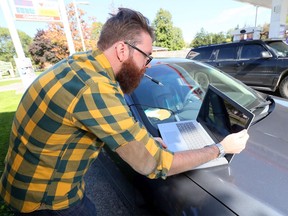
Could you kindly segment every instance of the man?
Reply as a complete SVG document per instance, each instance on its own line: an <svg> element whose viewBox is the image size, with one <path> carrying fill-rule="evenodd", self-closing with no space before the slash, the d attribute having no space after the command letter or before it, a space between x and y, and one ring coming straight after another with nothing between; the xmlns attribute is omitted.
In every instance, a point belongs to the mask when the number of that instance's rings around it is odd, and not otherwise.
<svg viewBox="0 0 288 216"><path fill-rule="evenodd" d="M73 55L66 59L61 61L38 77L32 84L25 93L16 112L12 127L10 143L6 159L6 167L1 179L0 190L1 196L16 212L29 213L37 215L95 215L96 209L85 195L83 177L90 165L97 156L105 143L138 172L151 178L162 178L189 170L196 166L218 157L220 151L216 145L202 149L173 153L163 148L161 143L149 135L143 126L134 120L125 102L123 93L130 93L139 83L152 58L153 29L149 25L148 21L141 13L128 9L120 8L118 13L107 20L102 30L99 41L95 50ZM226 153L239 153L244 149L249 136L245 130L239 133L227 136L220 144Z"/></svg>

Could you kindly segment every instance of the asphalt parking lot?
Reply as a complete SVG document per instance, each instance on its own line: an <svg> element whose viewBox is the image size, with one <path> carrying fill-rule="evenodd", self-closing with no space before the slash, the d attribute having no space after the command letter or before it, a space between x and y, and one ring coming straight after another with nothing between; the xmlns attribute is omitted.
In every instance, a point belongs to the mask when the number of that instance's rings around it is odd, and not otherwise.
<svg viewBox="0 0 288 216"><path fill-rule="evenodd" d="M106 216L110 215L117 216L129 216L131 215L144 216L154 215L148 211L145 207L139 207L138 204L143 202L143 200L138 200L137 191L125 178L104 151L99 154L99 156L93 163L85 176L86 189L86 193L89 198L95 203L97 210L97 216Z"/></svg>

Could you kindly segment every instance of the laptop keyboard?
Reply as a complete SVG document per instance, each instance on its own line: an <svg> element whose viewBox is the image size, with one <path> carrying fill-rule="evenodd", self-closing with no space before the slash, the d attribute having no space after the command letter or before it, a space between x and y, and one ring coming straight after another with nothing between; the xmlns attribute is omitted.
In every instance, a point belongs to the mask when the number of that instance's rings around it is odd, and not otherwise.
<svg viewBox="0 0 288 216"><path fill-rule="evenodd" d="M210 139L207 136L202 130L198 130L193 123L193 122L180 122L176 124L182 136L189 148L190 149L197 149L202 148L207 145L212 144Z"/></svg>

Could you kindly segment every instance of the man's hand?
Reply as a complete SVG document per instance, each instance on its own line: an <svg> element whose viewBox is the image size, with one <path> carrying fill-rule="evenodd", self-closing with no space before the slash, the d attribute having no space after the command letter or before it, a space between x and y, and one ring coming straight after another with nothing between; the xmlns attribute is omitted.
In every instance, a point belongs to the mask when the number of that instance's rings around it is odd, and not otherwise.
<svg viewBox="0 0 288 216"><path fill-rule="evenodd" d="M245 129L241 131L240 132L231 134L227 136L220 142L224 148L225 153L240 153L246 146L247 141L249 137L249 134L248 134L246 129Z"/></svg>
<svg viewBox="0 0 288 216"><path fill-rule="evenodd" d="M162 147L166 149L167 147L167 146L162 139L163 138L158 137L154 137L155 140L159 142L162 146Z"/></svg>

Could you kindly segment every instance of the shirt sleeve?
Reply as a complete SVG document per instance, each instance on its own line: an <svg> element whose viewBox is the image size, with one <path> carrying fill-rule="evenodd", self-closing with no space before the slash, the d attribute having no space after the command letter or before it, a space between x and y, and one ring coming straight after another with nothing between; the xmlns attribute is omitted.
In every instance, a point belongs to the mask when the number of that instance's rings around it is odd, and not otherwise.
<svg viewBox="0 0 288 216"><path fill-rule="evenodd" d="M123 93L118 84L103 82L94 82L84 90L74 108L73 121L76 126L95 135L99 139L109 146L114 152L119 147L133 141L137 141L142 143L150 154L157 162L157 166L153 173L148 175L149 178L156 178L160 177L165 178L171 166L173 158L173 153L161 148L159 144L150 136L145 128L139 123L135 121L125 101Z"/></svg>

